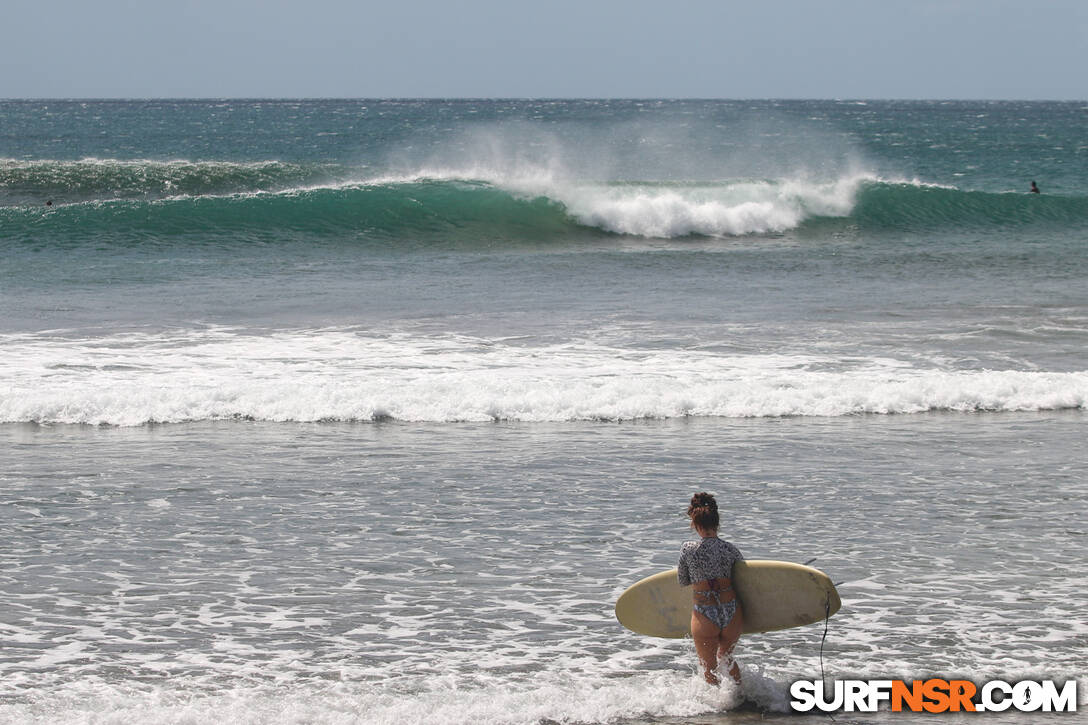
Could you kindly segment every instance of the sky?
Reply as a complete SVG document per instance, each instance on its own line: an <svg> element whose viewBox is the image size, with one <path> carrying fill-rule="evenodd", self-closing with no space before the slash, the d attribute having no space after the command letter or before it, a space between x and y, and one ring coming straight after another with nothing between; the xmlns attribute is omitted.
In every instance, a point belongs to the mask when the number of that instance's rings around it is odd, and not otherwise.
<svg viewBox="0 0 1088 725"><path fill-rule="evenodd" d="M1088 100L1088 0L617 0L238 0L4 0L0 52L0 98L446 97L503 98L792 98Z"/></svg>

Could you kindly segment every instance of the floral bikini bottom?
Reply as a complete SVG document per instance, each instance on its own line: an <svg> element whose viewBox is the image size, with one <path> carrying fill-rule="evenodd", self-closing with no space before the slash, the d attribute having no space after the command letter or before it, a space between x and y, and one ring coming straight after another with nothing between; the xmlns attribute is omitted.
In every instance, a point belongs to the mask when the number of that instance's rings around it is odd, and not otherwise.
<svg viewBox="0 0 1088 725"><path fill-rule="evenodd" d="M736 599L723 602L720 597L721 592L728 591L731 587L725 589L721 590L714 589L698 592L699 595L713 600L704 604L693 604L694 610L703 615L721 629L725 629L731 621L736 611Z"/></svg>

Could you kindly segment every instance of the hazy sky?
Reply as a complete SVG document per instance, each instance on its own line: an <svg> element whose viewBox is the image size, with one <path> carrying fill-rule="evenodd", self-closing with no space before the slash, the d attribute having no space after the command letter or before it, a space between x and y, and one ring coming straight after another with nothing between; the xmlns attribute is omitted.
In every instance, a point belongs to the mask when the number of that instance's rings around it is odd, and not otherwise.
<svg viewBox="0 0 1088 725"><path fill-rule="evenodd" d="M381 0L4 0L0 49L0 97L604 97L1088 99L1088 0L611 0Z"/></svg>

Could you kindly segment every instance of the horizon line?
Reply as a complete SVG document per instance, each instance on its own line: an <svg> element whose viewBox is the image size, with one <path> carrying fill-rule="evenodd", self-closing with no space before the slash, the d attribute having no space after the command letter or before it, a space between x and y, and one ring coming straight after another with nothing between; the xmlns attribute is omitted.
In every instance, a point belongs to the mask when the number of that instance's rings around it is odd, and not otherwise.
<svg viewBox="0 0 1088 725"><path fill-rule="evenodd" d="M1054 98L912 97L704 97L638 96L387 96L54 96L0 97L0 102L123 102L146 101L201 102L245 101L263 102L348 101L419 102L423 101L468 102L496 101L501 102L580 101L693 102L833 102L852 103L866 102L934 103L957 102L998 103L1088 103L1088 98Z"/></svg>

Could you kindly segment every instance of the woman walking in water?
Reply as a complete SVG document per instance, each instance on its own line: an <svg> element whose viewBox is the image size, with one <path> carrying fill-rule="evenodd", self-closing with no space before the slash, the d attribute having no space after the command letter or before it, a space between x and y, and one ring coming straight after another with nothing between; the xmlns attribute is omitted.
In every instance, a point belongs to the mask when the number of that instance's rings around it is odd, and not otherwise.
<svg viewBox="0 0 1088 725"><path fill-rule="evenodd" d="M699 659L704 669L704 677L708 683L718 685L719 680L715 673L719 658L728 666L728 671L737 684L741 683L739 667L731 654L743 628L743 614L732 585L733 564L744 559L741 553L733 544L718 538L719 516L716 500L711 494L703 492L694 494L687 511L692 527L701 537L701 541L688 541L683 544L678 567L678 578L681 586L693 586L693 610L691 620L691 631Z"/></svg>

